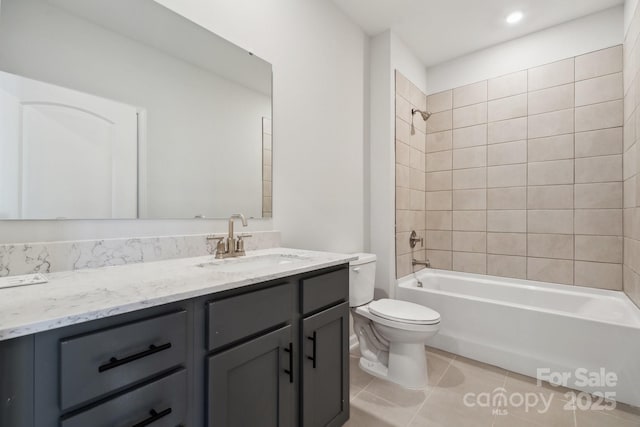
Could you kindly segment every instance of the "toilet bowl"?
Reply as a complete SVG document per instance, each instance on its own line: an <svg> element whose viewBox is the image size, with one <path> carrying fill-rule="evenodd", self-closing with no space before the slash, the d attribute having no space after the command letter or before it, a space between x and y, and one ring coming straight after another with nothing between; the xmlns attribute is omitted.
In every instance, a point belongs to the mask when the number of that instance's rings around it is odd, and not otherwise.
<svg viewBox="0 0 640 427"><path fill-rule="evenodd" d="M361 369L377 377L393 382L410 389L423 389L427 383L427 364L424 346L426 340L438 332L441 316L435 311L421 305L403 301L387 299L373 300L376 256L371 254L358 254L358 259L350 263L350 304L354 322L354 330L358 339L361 356L359 364Z"/></svg>

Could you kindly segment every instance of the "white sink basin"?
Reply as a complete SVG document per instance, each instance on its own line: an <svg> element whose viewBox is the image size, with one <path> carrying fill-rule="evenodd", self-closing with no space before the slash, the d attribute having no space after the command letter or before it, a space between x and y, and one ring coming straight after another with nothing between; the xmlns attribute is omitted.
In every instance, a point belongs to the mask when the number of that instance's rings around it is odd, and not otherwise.
<svg viewBox="0 0 640 427"><path fill-rule="evenodd" d="M229 273L244 272L250 272L262 270L274 267L304 262L309 260L309 258L294 255L276 254L263 255L252 257L241 257L215 261L207 263L198 264L198 267L209 268L216 271Z"/></svg>

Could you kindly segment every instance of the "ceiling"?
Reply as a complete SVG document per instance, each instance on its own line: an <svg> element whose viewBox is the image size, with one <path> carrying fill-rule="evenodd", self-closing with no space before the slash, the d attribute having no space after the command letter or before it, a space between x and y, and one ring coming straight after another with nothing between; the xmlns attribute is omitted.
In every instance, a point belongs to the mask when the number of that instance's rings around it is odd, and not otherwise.
<svg viewBox="0 0 640 427"><path fill-rule="evenodd" d="M427 67L509 40L546 28L622 4L625 0L332 0L340 8L369 34L373 36L390 29L403 40ZM505 21L506 15L517 10L524 12L524 19L517 25L508 25Z"/></svg>

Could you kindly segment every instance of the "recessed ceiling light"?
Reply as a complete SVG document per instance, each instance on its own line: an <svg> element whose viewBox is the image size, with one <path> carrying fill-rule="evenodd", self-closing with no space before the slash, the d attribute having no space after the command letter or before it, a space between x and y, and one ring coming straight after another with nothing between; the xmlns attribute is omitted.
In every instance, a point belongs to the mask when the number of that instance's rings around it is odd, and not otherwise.
<svg viewBox="0 0 640 427"><path fill-rule="evenodd" d="M515 24L519 22L523 19L524 14L520 11L515 11L507 16L506 21L509 24Z"/></svg>

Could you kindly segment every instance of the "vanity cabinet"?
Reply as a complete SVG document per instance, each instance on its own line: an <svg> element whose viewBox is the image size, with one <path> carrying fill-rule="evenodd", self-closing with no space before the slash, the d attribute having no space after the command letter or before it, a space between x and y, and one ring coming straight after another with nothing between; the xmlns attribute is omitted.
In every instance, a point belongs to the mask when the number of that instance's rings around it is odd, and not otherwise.
<svg viewBox="0 0 640 427"><path fill-rule="evenodd" d="M209 426L227 426L296 427L293 421L295 388L294 384L292 326L286 326L215 355L208 358L208 388L207 409Z"/></svg>
<svg viewBox="0 0 640 427"><path fill-rule="evenodd" d="M341 426L349 419L349 319L348 292L349 274L348 269L341 269L329 273L303 279L301 283L301 318L302 380L301 391L302 425L308 427Z"/></svg>
<svg viewBox="0 0 640 427"><path fill-rule="evenodd" d="M0 342L0 427L201 427L259 426L264 427L313 427L342 425L349 417L348 326L348 266L343 265L100 319Z"/></svg>

